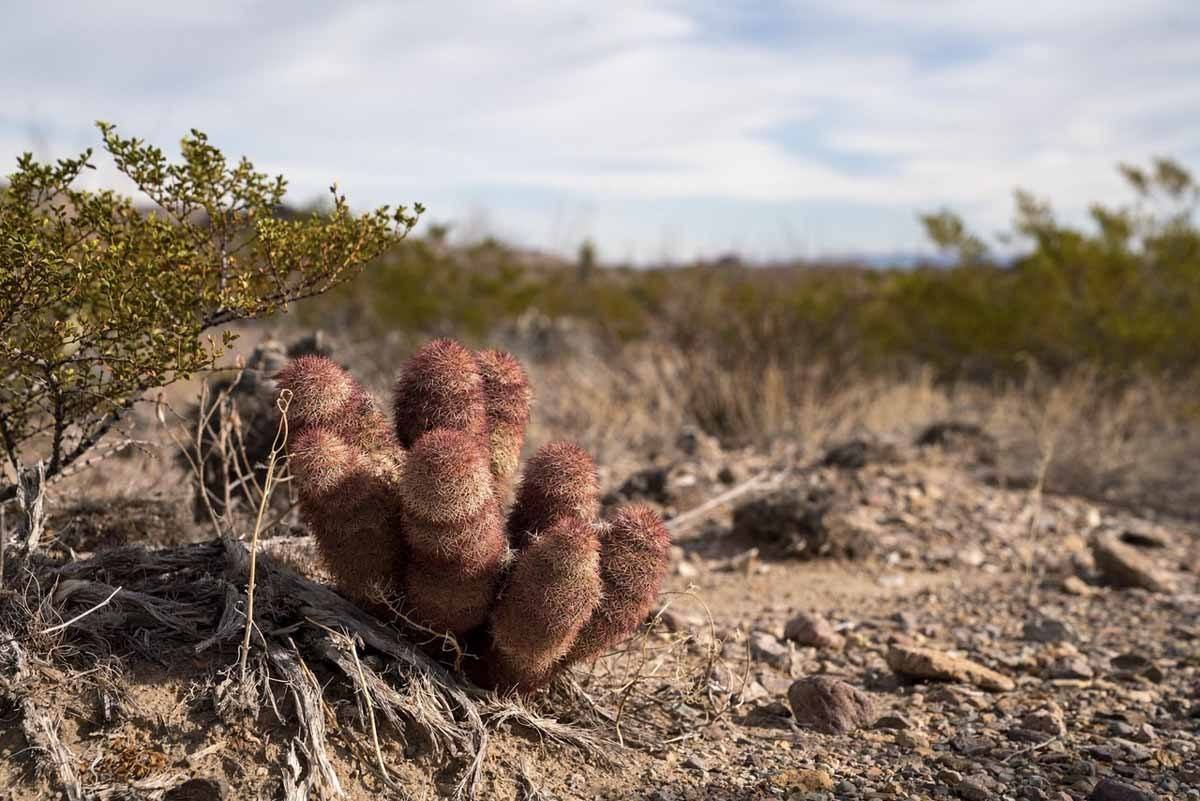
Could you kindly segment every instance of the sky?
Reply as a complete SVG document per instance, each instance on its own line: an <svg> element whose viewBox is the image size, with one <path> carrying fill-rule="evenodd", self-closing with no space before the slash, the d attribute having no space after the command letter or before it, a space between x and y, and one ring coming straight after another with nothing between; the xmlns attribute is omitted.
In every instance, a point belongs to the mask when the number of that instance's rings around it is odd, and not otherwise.
<svg viewBox="0 0 1200 801"><path fill-rule="evenodd" d="M1082 219L1089 202L1125 200L1115 164L1169 155L1200 173L1200 2L1190 0L838 0L694 0L343 2L20 2L0 0L0 160L7 174L22 151L58 158L98 144L97 118L169 150L189 128L199 128L230 155L247 155L263 170L287 175L295 203L313 202L334 180L356 206L422 201L428 222L447 222L461 239L493 235L520 245L568 254L591 238L603 260L649 262L739 253L755 259L910 253L927 249L916 214L950 206L983 234L1003 230L1011 216L1013 188L1024 187L1051 201L1065 219ZM111 168L100 160L92 181L121 186Z"/></svg>

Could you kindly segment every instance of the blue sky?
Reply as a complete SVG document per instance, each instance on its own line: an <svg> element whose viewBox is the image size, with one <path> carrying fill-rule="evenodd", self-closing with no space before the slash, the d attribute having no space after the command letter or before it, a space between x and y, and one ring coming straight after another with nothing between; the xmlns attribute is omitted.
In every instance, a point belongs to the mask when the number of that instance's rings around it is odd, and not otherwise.
<svg viewBox="0 0 1200 801"><path fill-rule="evenodd" d="M1005 227L1015 186L1027 187L1050 199L1066 217L1081 217L1090 200L1122 198L1115 163L1169 154L1200 170L1200 1L1043 0L1037 4L1003 0L765 0L761 2L649 0L401 3L207 2L24 3L0 0L0 160L7 166L24 150L57 157L96 143L93 119L114 120L123 131L170 147L190 127L201 127L221 147L289 177L296 202L315 199L333 179L360 205L421 200L432 220L453 222L460 236L496 235L533 247L570 253L587 237L611 260L684 259L736 250L757 258L908 251L925 247L915 214L949 204L985 233ZM111 169L100 169L94 181L117 183Z"/></svg>

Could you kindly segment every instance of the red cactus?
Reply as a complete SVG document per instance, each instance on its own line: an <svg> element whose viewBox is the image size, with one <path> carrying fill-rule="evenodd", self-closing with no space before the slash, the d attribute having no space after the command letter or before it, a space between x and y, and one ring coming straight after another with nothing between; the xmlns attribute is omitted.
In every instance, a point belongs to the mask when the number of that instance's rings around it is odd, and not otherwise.
<svg viewBox="0 0 1200 801"><path fill-rule="evenodd" d="M485 438L488 430L482 378L474 355L454 340L440 339L426 344L410 358L394 388L394 424L399 444L409 449L422 434L440 428L461 431L481 439Z"/></svg>
<svg viewBox="0 0 1200 801"><path fill-rule="evenodd" d="M295 429L315 425L328 425L347 420L344 409L355 389L355 380L338 365L329 359L319 355L308 355L293 359L276 377L280 389L291 390L293 397L289 409L289 419Z"/></svg>
<svg viewBox="0 0 1200 801"><path fill-rule="evenodd" d="M315 427L301 430L292 441L290 448L290 465L300 489L301 510L306 523L315 533L319 549L339 585L359 600L376 602L398 591L397 574L404 561L404 549L399 530L401 523L399 506L396 502L395 483L387 471L333 433L323 428Z"/></svg>
<svg viewBox="0 0 1200 801"><path fill-rule="evenodd" d="M647 617L656 599L667 570L669 557L669 535L659 515L648 506L637 504L621 507L600 537L600 578L602 583L603 599L576 639L568 657L572 662L593 659L632 634Z"/></svg>
<svg viewBox="0 0 1200 801"><path fill-rule="evenodd" d="M561 441L549 443L538 450L527 464L509 520L509 531L514 547L523 548L532 534L549 529L561 517L571 517L590 522L597 517L599 510L599 483L594 462L584 450L572 442Z"/></svg>
<svg viewBox="0 0 1200 801"><path fill-rule="evenodd" d="M341 588L367 602L398 593L407 618L421 627L460 636L472 651L477 676L490 684L529 691L543 685L568 663L596 657L636 630L653 605L667 568L668 536L660 518L646 506L621 508L610 523L598 524L599 488L595 466L588 454L571 442L552 443L539 450L528 463L505 527L501 510L507 480L516 470L532 394L522 367L512 356L495 350L474 354L451 340L436 340L415 352L395 385L393 430L371 396L336 364L319 357L297 358L277 376L281 387L292 390L290 461L300 492L302 514Z"/></svg>
<svg viewBox="0 0 1200 801"><path fill-rule="evenodd" d="M511 477L517 469L532 400L532 393L524 369L511 354L496 350L483 350L478 355L478 363L483 382L487 419L489 427L489 443L492 473L497 479L503 481Z"/></svg>
<svg viewBox="0 0 1200 801"><path fill-rule="evenodd" d="M441 593L429 585L431 580L453 586L471 583L477 591L497 578L507 543L496 504L488 456L481 442L465 432L439 428L420 437L409 452L401 487L409 549L424 563L436 563L438 568L433 576L423 576L419 570L407 571L404 582L408 603L419 622L460 635L485 622L488 604L465 603L456 613L446 608ZM434 606L423 599L434 599Z"/></svg>
<svg viewBox="0 0 1200 801"><path fill-rule="evenodd" d="M591 525L571 517L564 517L548 530L534 538L517 559L492 617L493 640L505 674L517 677L518 684L534 687L547 679L558 661L567 654L580 631L592 616L601 599L600 544Z"/></svg>

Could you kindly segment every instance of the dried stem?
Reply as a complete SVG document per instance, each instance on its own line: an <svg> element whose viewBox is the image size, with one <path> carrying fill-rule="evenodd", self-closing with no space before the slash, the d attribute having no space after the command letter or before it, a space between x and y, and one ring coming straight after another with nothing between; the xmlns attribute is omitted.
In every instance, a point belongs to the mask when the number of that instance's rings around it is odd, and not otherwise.
<svg viewBox="0 0 1200 801"><path fill-rule="evenodd" d="M288 423L287 412L291 399L291 392L283 389L276 403L281 416L275 439L268 457L267 468L262 496L257 514L250 545L247 591L246 624L240 655L240 672L245 681L250 644L254 622L254 603L255 595L258 543L265 513L273 487L275 466L286 445L288 434Z"/></svg>

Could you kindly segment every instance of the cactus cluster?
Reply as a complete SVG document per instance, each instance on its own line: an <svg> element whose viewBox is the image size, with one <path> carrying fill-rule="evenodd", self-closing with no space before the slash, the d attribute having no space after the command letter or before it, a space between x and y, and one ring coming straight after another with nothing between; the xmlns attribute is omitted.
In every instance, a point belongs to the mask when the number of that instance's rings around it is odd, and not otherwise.
<svg viewBox="0 0 1200 801"><path fill-rule="evenodd" d="M618 509L609 521L599 520L599 488L595 465L585 450L570 442L549 443L532 455L509 505L533 395L521 364L509 354L491 350L474 353L452 339L429 342L409 359L394 386L391 423L371 395L339 365L318 355L296 358L277 375L278 386L291 391L289 461L298 487L302 516L314 535L327 566L344 592L376 610L398 610L410 623L456 637L471 659L465 667L479 683L504 688L537 689L569 663L595 658L633 632L651 610L667 568L668 534L656 512L637 504Z"/></svg>

